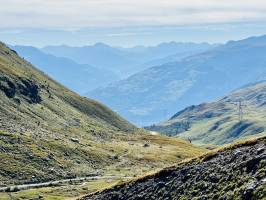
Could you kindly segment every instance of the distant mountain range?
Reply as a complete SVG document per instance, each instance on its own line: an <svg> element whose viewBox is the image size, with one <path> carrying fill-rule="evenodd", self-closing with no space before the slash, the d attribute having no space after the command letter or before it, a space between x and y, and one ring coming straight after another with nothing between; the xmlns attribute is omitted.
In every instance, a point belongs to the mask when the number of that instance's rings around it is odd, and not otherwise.
<svg viewBox="0 0 266 200"><path fill-rule="evenodd" d="M247 85L237 90L215 102L202 104L194 106L190 106L177 113L168 120L158 124L146 127L146 129L171 136L176 136L190 140L194 143L222 145L222 144L234 142L236 140L246 137L261 135L265 135L266 131L266 87L266 81Z"/></svg>
<svg viewBox="0 0 266 200"><path fill-rule="evenodd" d="M96 68L87 64L79 64L72 60L68 58L61 57L57 57L53 55L45 53L38 49L34 47L28 46L10 46L15 50L23 57L44 72L62 84L79 93L82 94L98 87L105 86L110 83L119 79L117 75L113 72L109 70Z"/></svg>
<svg viewBox="0 0 266 200"><path fill-rule="evenodd" d="M40 49L30 46L9 46L18 52L21 56L58 81L76 92L80 94L84 94L94 89L107 86L108 84L119 80L124 77L142 70L151 66L175 60L178 60L187 56L212 48L217 45L212 45L205 43L200 44L192 43L178 43L173 42L169 43L163 43L154 47L149 47L139 46L131 48L124 48L112 47L102 43L98 43L94 45L81 47L57 46L50 46Z"/></svg>
<svg viewBox="0 0 266 200"><path fill-rule="evenodd" d="M100 87L104 87L111 83L119 80L124 77L142 70L151 66L175 60L178 60L190 55L212 48L217 45L211 45L207 43L198 44L194 43L178 43L173 42L169 43L163 43L154 47L149 47L139 46L131 48L126 48L112 47L102 43L98 43L94 45L81 47L57 46L50 46L40 49L30 46L9 46L17 51L20 55L46 73L64 85L78 93L83 94Z"/></svg>
<svg viewBox="0 0 266 200"><path fill-rule="evenodd" d="M98 43L94 45L90 46L76 47L64 46L49 46L45 47L41 50L47 53L62 57L66 57L71 59L80 64L87 64L103 69L107 69L113 71L122 77L126 77L142 70L151 66L171 61L175 61L190 55L205 51L216 46L215 44L211 45L207 43L184 43L171 42L167 43L162 43L156 46L149 47L141 46L137 46L132 48L128 48L112 47L102 43Z"/></svg>
<svg viewBox="0 0 266 200"><path fill-rule="evenodd" d="M171 116L177 111L191 105L213 100L243 85L260 80L266 79L266 35L259 37L254 37L238 41L232 41L202 53L187 57L179 61L165 64L147 69L133 75L128 78L112 84L107 87L97 89L88 93L87 96L97 99L103 102L132 122L141 126L150 124L161 121Z"/></svg>

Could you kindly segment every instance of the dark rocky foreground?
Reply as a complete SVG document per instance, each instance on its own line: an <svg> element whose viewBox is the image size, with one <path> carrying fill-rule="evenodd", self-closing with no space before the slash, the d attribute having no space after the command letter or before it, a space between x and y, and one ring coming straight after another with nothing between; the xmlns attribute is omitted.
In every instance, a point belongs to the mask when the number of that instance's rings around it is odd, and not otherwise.
<svg viewBox="0 0 266 200"><path fill-rule="evenodd" d="M254 200L266 198L266 137L260 139L249 141L226 148L201 157L182 164L178 166L165 169L155 174L147 176L131 182L119 185L109 189L86 196L81 200L131 200L135 199L144 200L159 199L164 200L191 199L210 200L208 199L228 200L233 199Z"/></svg>

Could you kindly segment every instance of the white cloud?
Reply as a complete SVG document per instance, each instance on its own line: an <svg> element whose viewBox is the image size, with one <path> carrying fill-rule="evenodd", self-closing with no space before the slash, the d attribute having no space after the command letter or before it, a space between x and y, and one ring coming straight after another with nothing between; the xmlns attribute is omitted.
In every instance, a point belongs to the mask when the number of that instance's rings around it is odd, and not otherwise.
<svg viewBox="0 0 266 200"><path fill-rule="evenodd" d="M29 28L64 28L69 29L74 28L127 26L177 25L217 23L242 22L262 21L266 19L266 1L262 0L172 0L7 0L0 0L0 28L16 28L20 27Z"/></svg>

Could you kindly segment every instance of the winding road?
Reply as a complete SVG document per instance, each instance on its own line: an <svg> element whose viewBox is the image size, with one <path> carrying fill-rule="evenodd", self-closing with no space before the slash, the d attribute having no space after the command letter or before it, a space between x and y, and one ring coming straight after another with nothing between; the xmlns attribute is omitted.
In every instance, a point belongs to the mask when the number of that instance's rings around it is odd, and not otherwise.
<svg viewBox="0 0 266 200"><path fill-rule="evenodd" d="M41 183L27 184L17 185L2 187L0 187L0 192L11 192L17 190L23 190L37 188L45 187L56 186L66 183L75 182L89 181L93 180L108 179L120 178L129 179L133 177L121 177L115 176L109 175L111 176L105 175L107 176L97 176L87 177L83 177L68 179L58 180L46 182Z"/></svg>

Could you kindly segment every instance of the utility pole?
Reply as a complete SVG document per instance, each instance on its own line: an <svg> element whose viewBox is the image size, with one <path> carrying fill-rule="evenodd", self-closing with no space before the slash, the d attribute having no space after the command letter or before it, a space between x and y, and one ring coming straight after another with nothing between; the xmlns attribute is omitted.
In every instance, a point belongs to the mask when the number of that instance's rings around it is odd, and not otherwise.
<svg viewBox="0 0 266 200"><path fill-rule="evenodd" d="M243 109L243 105L241 100L239 100L238 106L238 110L239 122L242 122L243 120L243 114L244 116Z"/></svg>
<svg viewBox="0 0 266 200"><path fill-rule="evenodd" d="M239 121L240 122L242 122L244 117L244 113L243 108L247 106L245 105L244 105L241 99L237 101L239 102L237 103L230 103L233 105L237 106L237 112L239 113L237 113Z"/></svg>

